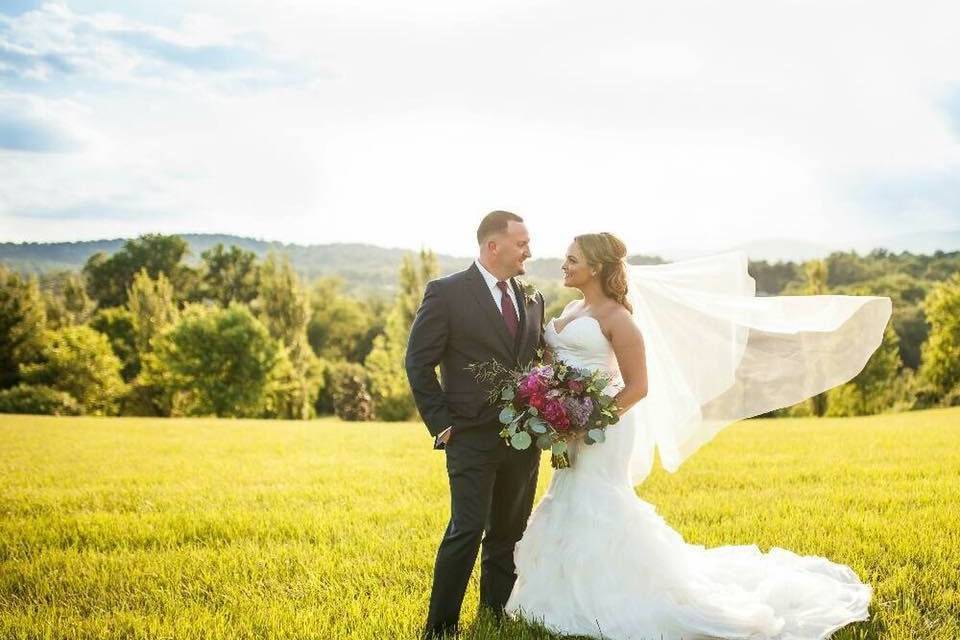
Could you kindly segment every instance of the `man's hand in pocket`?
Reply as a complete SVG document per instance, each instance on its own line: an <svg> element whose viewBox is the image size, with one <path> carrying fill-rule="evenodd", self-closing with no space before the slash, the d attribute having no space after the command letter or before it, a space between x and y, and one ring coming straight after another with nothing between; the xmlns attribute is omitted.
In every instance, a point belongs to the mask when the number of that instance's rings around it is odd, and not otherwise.
<svg viewBox="0 0 960 640"><path fill-rule="evenodd" d="M436 437L434 449L443 449L446 445L450 438L452 434L452 426L449 426Z"/></svg>

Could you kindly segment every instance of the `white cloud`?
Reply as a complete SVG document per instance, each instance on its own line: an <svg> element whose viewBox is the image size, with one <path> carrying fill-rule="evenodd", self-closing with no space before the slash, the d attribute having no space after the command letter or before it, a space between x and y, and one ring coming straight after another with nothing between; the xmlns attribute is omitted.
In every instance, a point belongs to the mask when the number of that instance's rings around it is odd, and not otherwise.
<svg viewBox="0 0 960 640"><path fill-rule="evenodd" d="M909 227L903 216L918 210L911 190L928 191L927 225L960 224L960 213L934 177L960 168L960 148L943 100L960 85L960 43L954 33L960 12L954 3L826 2L527 2L324 3L208 0L164 5L169 14L190 7L171 23L128 17L120 4L110 13L86 12L56 4L18 17L3 65L19 70L18 89L38 98L60 91L87 114L74 122L93 143L39 170L20 154L0 155L0 166L14 176L0 199L0 218L22 239L51 236L18 213L85 210L78 202L124 203L131 208L130 230L226 231L301 242L360 241L470 253L475 220L492 207L515 210L530 219L541 254L559 254L572 234L595 226L622 233L636 250L655 251L658 246L719 245L773 235L810 239L892 234ZM57 230L64 238L115 235L117 217L107 221L67 219ZM137 211L172 212L161 218L142 217ZM883 186L898 183L896 198Z"/></svg>

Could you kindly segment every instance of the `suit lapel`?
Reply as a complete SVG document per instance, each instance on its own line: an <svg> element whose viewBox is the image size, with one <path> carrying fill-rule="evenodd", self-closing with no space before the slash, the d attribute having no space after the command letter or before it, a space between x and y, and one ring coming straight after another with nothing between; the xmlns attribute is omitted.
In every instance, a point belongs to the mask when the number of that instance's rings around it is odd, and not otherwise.
<svg viewBox="0 0 960 640"><path fill-rule="evenodd" d="M497 334L504 348L511 359L515 357L515 343L508 331L502 315L493 299L491 291L474 263L468 270L470 289L487 319L489 325L493 327L493 331Z"/></svg>
<svg viewBox="0 0 960 640"><path fill-rule="evenodd" d="M519 321L518 334L516 348L516 352L518 355L522 353L526 342L527 332L527 321L528 313L525 294L519 286L515 278L511 278L511 284L513 288L517 302L517 306L519 315Z"/></svg>

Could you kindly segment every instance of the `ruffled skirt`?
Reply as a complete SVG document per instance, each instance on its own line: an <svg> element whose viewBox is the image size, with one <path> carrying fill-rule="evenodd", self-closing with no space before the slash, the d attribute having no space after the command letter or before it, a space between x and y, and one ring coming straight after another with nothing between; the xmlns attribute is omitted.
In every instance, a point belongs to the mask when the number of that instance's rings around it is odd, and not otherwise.
<svg viewBox="0 0 960 640"><path fill-rule="evenodd" d="M765 554L755 545L707 547L686 543L648 503L637 497L625 478L620 483L596 473L588 463L581 466L575 460L573 468L555 471L548 493L532 512L525 534L515 549L517 580L506 607L507 614L541 624L554 632L615 640L687 640L713 638L809 640L826 638L851 621L867 620L872 591L850 568L818 556L801 556L776 546Z"/></svg>

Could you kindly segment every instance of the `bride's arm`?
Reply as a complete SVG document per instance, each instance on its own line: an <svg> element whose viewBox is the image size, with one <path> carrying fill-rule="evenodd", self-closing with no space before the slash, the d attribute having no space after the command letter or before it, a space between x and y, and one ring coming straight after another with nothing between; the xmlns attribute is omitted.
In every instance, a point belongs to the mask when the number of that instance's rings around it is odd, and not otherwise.
<svg viewBox="0 0 960 640"><path fill-rule="evenodd" d="M608 322L608 328L612 345L616 356L624 386L622 390L614 397L614 402L620 416L647 395L648 387L644 340L639 328L627 310L623 309L612 315Z"/></svg>

